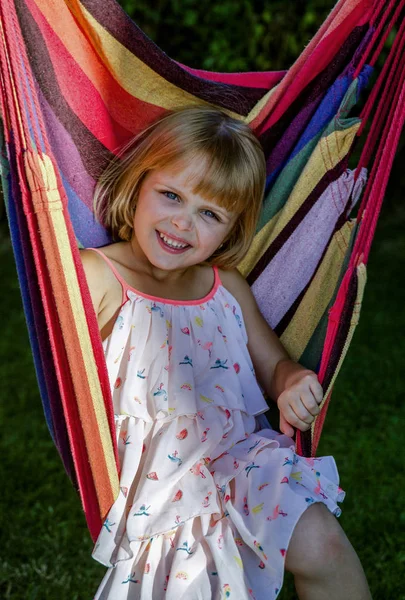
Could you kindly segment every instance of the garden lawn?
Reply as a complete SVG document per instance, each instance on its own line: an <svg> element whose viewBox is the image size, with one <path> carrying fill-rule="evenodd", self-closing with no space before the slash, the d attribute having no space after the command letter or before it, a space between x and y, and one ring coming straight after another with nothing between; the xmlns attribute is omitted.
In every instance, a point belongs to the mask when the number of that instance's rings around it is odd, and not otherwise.
<svg viewBox="0 0 405 600"><path fill-rule="evenodd" d="M405 311L405 208L386 211L384 207L370 256L367 286L358 328L335 387L318 455L334 455L340 474L342 487L347 493L340 522L358 553L365 569L375 600L405 600L403 574L405 567L404 534L405 514L403 484L404 465ZM1 494L0 597L5 600L91 600L106 569L91 559L92 545L78 498L67 477L46 428L36 382L16 275L6 228L2 225L0 246L1 314L2 335L0 339L1 421ZM296 599L291 576L287 575L279 600Z"/></svg>

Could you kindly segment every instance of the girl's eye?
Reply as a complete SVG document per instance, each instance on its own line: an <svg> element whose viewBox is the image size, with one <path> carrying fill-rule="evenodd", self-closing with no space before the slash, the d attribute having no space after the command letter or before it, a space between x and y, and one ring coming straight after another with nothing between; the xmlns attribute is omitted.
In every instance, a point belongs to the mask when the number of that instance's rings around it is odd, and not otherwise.
<svg viewBox="0 0 405 600"><path fill-rule="evenodd" d="M175 193L171 191L162 191L161 193L167 197L169 199L175 201L180 201L180 197ZM202 213L211 219L216 219L214 220L220 221L219 217L212 211L208 209L203 209Z"/></svg>
<svg viewBox="0 0 405 600"><path fill-rule="evenodd" d="M212 211L207 209L202 212L207 215L209 218L213 218L219 221L219 220L218 216Z"/></svg>
<svg viewBox="0 0 405 600"><path fill-rule="evenodd" d="M173 192L169 191L164 191L163 194L167 196L169 199L174 200L178 199L179 198L177 194Z"/></svg>

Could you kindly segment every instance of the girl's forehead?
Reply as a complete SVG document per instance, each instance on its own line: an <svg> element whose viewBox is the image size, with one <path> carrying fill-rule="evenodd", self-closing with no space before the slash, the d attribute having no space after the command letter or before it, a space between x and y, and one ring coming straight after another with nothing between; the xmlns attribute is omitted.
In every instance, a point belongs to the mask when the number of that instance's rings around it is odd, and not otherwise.
<svg viewBox="0 0 405 600"><path fill-rule="evenodd" d="M181 165L178 163L172 167L166 167L162 169L155 169L149 173L149 176L152 184L158 183L157 184L170 186L175 191L181 195L185 194L188 196L197 196L204 200L209 201L216 204L215 199L211 199L207 198L202 194L194 192L196 188L204 178L204 170L197 164L190 163Z"/></svg>
<svg viewBox="0 0 405 600"><path fill-rule="evenodd" d="M190 159L188 160L179 160L172 164L164 167L153 170L152 175L154 179L163 179L169 182L175 182L187 188L193 188L203 179L207 169L204 160Z"/></svg>

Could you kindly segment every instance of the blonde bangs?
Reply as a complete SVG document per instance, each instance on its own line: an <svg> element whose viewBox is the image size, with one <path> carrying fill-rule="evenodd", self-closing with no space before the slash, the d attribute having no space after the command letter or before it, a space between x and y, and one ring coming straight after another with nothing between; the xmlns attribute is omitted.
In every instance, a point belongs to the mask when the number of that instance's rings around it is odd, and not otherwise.
<svg viewBox="0 0 405 600"><path fill-rule="evenodd" d="M255 188L255 180L257 179L252 173L252 165L243 156L241 160L235 160L235 155L230 158L228 152L223 152L223 157L217 155L211 156L196 156L197 160L205 161L206 167L201 176L196 175L197 181L193 188L193 193L198 194L207 199L214 202L228 211L242 214L249 203L249 199L254 202L255 197L263 191L259 185L259 190Z"/></svg>

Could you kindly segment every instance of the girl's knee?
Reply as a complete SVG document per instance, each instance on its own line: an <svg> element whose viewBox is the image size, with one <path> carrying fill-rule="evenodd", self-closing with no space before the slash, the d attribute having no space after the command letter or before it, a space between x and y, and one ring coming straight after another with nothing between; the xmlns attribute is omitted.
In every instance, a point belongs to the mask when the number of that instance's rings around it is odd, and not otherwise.
<svg viewBox="0 0 405 600"><path fill-rule="evenodd" d="M303 514L295 527L288 549L286 557L286 569L296 575L307 577L324 577L328 571L335 569L337 562L343 558L352 548L349 541L334 515L322 503L317 503L308 508Z"/></svg>

